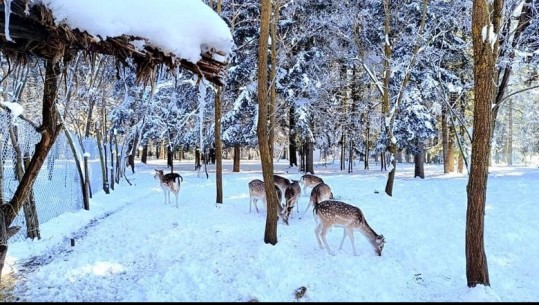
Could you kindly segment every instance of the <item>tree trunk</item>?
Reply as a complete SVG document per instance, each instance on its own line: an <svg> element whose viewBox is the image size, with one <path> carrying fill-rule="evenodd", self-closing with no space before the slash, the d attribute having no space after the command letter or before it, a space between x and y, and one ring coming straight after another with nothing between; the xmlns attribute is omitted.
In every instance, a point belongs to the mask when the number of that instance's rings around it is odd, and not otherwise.
<svg viewBox="0 0 539 305"><path fill-rule="evenodd" d="M144 143L141 155L141 162L145 164L147 164L148 150L148 146L149 145L145 144Z"/></svg>
<svg viewBox="0 0 539 305"><path fill-rule="evenodd" d="M135 160L136 154L138 150L139 142L139 140L138 131L135 135L130 152L129 156L128 157L128 163L132 170L133 175L135 172Z"/></svg>
<svg viewBox="0 0 539 305"><path fill-rule="evenodd" d="M32 239L36 238L40 239L39 228L39 223L35 205L35 199L33 190L31 190L28 198L23 205L23 209L26 223L27 237ZM18 129L16 125L9 125L9 133L13 149L14 149L15 153L14 171L18 181L21 181L28 163L29 158L26 154L24 157L19 144L18 133Z"/></svg>
<svg viewBox="0 0 539 305"><path fill-rule="evenodd" d="M352 140L349 144L349 151L348 156L349 154L348 165L348 173L352 173L353 171L353 144Z"/></svg>
<svg viewBox="0 0 539 305"><path fill-rule="evenodd" d="M28 198L23 206L26 223L27 231L27 238L33 239L37 238L38 240L41 239L39 225L39 220L36 205L35 197L34 192L32 187ZM30 158L27 154L24 159L25 170L29 166Z"/></svg>
<svg viewBox="0 0 539 305"><path fill-rule="evenodd" d="M455 134L455 130L454 126L450 125L448 131L448 148L447 146L448 152L447 151L448 157L448 171L451 173L455 171L455 147L454 142Z"/></svg>
<svg viewBox="0 0 539 305"><path fill-rule="evenodd" d="M201 153L199 148L196 148L195 151L195 170L198 170L201 166Z"/></svg>
<svg viewBox="0 0 539 305"><path fill-rule="evenodd" d="M494 95L494 84L493 79L494 75L496 52L490 44L489 30L498 33L499 29L490 19L488 3L484 1L473 1L472 17L472 30L474 62L474 82L475 96L473 125L472 146L471 167L467 189L466 242L465 241L467 286L474 287L478 284L490 286L486 253L484 247L484 220L489 160L490 154L491 122L492 118L491 107ZM495 12L493 16L495 21L500 11L496 9L500 6L499 0L495 0L494 5ZM483 38L482 30L487 27L487 37Z"/></svg>
<svg viewBox="0 0 539 305"><path fill-rule="evenodd" d="M240 162L241 152L241 148L239 144L235 144L234 146L233 165L233 172L240 172Z"/></svg>
<svg viewBox="0 0 539 305"><path fill-rule="evenodd" d="M113 191L115 186L115 182L114 167L115 169L114 162L114 157L115 155L113 147L113 140L114 136L113 135L114 131L112 129L109 134L109 148L110 154L109 152L110 158L110 186Z"/></svg>
<svg viewBox="0 0 539 305"><path fill-rule="evenodd" d="M45 77L42 112L41 138L35 148L35 152L10 202L1 206L2 211L0 214L4 216L4 221L1 226L3 231L10 231L9 227L27 199L40 170L47 156L63 126L57 124L58 120L55 104L58 91L58 84L59 76L61 72L58 63L47 60L45 66ZM0 233L0 240L5 243L0 245L0 274L1 274L7 249L7 238L9 238L9 232L5 234Z"/></svg>
<svg viewBox="0 0 539 305"><path fill-rule="evenodd" d="M513 108L512 110L513 104L512 99L509 100L508 111L508 121L506 143L506 148L505 152L506 162L507 165L512 166L513 164L512 159L513 145L512 147L513 137Z"/></svg>
<svg viewBox="0 0 539 305"><path fill-rule="evenodd" d="M340 162L340 169L342 172L345 168L346 157L346 144L345 146L346 141L344 131L341 136L341 143Z"/></svg>
<svg viewBox="0 0 539 305"><path fill-rule="evenodd" d="M448 142L449 134L448 127L447 108L448 106L445 102L442 106L441 122L442 136L443 163L444 173L445 174L450 173L449 166L449 157Z"/></svg>
<svg viewBox="0 0 539 305"><path fill-rule="evenodd" d="M215 122L214 126L215 138L215 151L216 173L216 204L223 204L223 192L222 169L222 153L221 130L221 119L222 113L221 106L221 87L218 87L215 98Z"/></svg>
<svg viewBox="0 0 539 305"><path fill-rule="evenodd" d="M425 153L424 148L424 144L419 144L420 148L420 152L415 154L414 155L414 179L415 177L419 177L422 179L426 178L425 177L424 173Z"/></svg>
<svg viewBox="0 0 539 305"><path fill-rule="evenodd" d="M274 153L273 149L274 145L274 139L276 116L277 103L276 94L277 67L278 63L277 56L277 49L278 37L277 26L279 19L280 7L274 2L272 8L273 13L271 16L270 24L271 40L271 55L270 60L271 60L269 80L270 80L269 92L268 113L269 122L268 131L268 140L270 144L270 153L272 157L274 157Z"/></svg>
<svg viewBox="0 0 539 305"><path fill-rule="evenodd" d="M295 112L295 108L292 104L292 106L290 106L289 115L289 163L290 167L298 166L297 159L297 148L295 138L296 140L296 133Z"/></svg>
<svg viewBox="0 0 539 305"><path fill-rule="evenodd" d="M386 183L385 191L387 195L392 196L392 193L395 175L396 169L396 160L395 156L396 152L396 145L392 144L390 144L389 149L390 157L390 161L391 169L388 175L388 179Z"/></svg>
<svg viewBox="0 0 539 305"><path fill-rule="evenodd" d="M107 163L106 150L106 146L103 142L103 141L100 128L96 128L96 132L98 151L99 151L100 161L102 176L103 185L102 186L105 193L108 194L110 193L108 181L108 173L106 169Z"/></svg>
<svg viewBox="0 0 539 305"><path fill-rule="evenodd" d="M370 144L370 120L367 120L366 134L365 149L364 168L366 170L370 169L369 168L369 164L370 148L369 150Z"/></svg>
<svg viewBox="0 0 539 305"><path fill-rule="evenodd" d="M173 166L173 153L172 149L170 145L168 145L167 148L167 166L171 168L172 170Z"/></svg>
<svg viewBox="0 0 539 305"><path fill-rule="evenodd" d="M275 188L273 177L273 163L270 146L273 144L268 142L267 118L267 98L268 78L267 74L268 56L268 43L271 8L271 0L261 0L260 31L260 36L258 58L258 97L259 105L258 109L259 113L258 118L257 132L263 176L265 187L267 206L266 225L265 229L264 242L274 245L277 243L277 234L278 208L279 202Z"/></svg>
<svg viewBox="0 0 539 305"><path fill-rule="evenodd" d="M314 171L314 160L313 143L310 141L309 140L306 144L306 163L305 172L308 173L315 174Z"/></svg>

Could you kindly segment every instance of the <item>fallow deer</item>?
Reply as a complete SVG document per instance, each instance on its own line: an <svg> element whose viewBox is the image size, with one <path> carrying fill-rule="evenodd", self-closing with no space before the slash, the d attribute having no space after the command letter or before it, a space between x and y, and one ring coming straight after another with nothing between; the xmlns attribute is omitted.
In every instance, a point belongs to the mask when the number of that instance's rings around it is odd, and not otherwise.
<svg viewBox="0 0 539 305"><path fill-rule="evenodd" d="M175 199L176 207L178 207L178 197L180 189L180 181L183 182L183 178L180 174L176 173L172 173L164 174L163 170L155 169L155 173L154 178L159 180L162 188L164 192L165 200L165 204L171 204L170 199L170 192L174 193Z"/></svg>
<svg viewBox="0 0 539 305"><path fill-rule="evenodd" d="M332 199L334 199L334 197L330 187L326 184L322 182L318 184L312 189L309 202L302 216L304 216L311 206L315 206L319 203L325 200Z"/></svg>
<svg viewBox="0 0 539 305"><path fill-rule="evenodd" d="M283 208L283 219L286 225L288 225L288 221L290 214L300 198L301 190L300 184L298 180L292 180L292 181L287 187L285 191L285 204ZM299 212L299 207L298 210Z"/></svg>
<svg viewBox="0 0 539 305"><path fill-rule="evenodd" d="M264 182L258 179L254 179L248 183L250 200L250 207L249 211L251 214L251 206L254 205L257 212L259 212L257 205L257 201L259 200L263 202L264 206L267 211L267 205L265 189ZM279 198L279 214L281 213L282 209L281 201L282 193L280 189L275 185L275 189L277 193L277 197Z"/></svg>
<svg viewBox="0 0 539 305"><path fill-rule="evenodd" d="M346 236L350 238L353 250L353 254L357 255L354 242L353 230L358 229L369 241L373 247L376 255L380 256L384 247L385 240L383 235L379 235L370 227L361 211L358 207L340 201L332 200L326 200L319 203L314 206L314 212L318 217L320 221L315 231L315 234L320 248L326 248L330 255L334 255L326 240L326 235L329 228L335 226L344 228L343 237L339 248L341 250Z"/></svg>
<svg viewBox="0 0 539 305"><path fill-rule="evenodd" d="M284 195L287 187L291 182L290 179L274 174L273 176L275 185L278 186L281 191L282 195ZM281 200L281 198L278 199Z"/></svg>
<svg viewBox="0 0 539 305"><path fill-rule="evenodd" d="M300 180L303 185L303 190L304 194L307 194L307 188L313 188L317 185L321 183L324 183L323 179L317 176L310 174L306 174L301 177L301 180Z"/></svg>

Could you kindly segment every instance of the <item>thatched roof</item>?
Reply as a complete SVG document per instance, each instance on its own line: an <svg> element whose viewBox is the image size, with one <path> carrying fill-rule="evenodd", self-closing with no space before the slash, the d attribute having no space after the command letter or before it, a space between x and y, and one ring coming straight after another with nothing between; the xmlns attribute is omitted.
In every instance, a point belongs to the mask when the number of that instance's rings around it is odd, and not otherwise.
<svg viewBox="0 0 539 305"><path fill-rule="evenodd" d="M35 56L46 59L70 61L78 51L109 55L113 56L122 63L127 63L130 58L135 65L138 81L148 81L158 66L165 65L173 71L178 67L188 70L200 76L204 76L209 81L218 85L224 85L224 68L226 64L215 58L224 58L221 50L211 50L205 54L201 54L202 58L196 64L170 54L166 54L158 49L147 44L141 49L135 48L132 42L139 40L147 40L146 38L126 35L98 40L86 32L70 28L65 24L56 25L51 11L40 3L31 5L29 9L27 8L28 0L11 0L11 13L9 17L9 35L13 41L7 41L5 33L5 9L4 0L0 0L0 51L13 60L23 61L30 56Z"/></svg>

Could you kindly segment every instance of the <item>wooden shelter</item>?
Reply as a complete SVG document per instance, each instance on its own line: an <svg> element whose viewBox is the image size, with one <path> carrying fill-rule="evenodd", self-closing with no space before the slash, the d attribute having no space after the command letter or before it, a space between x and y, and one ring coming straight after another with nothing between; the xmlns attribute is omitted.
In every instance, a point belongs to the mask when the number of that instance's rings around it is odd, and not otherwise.
<svg viewBox="0 0 539 305"><path fill-rule="evenodd" d="M55 105L62 71L60 63L68 63L79 52L85 52L89 55L98 53L113 56L121 64L134 64L139 82L148 82L153 80L153 76L157 68L165 66L172 72L179 68L190 71L218 86L223 85L225 63L218 59L225 59L223 50L209 50L196 64L171 54L167 54L148 44L141 50L134 47L133 42L139 40L148 41L147 37L138 37L126 35L97 39L86 32L71 28L66 24L56 24L52 12L40 2L25 0L0 0L0 30L0 50L10 61L25 64L30 56L45 59L45 77L41 118L41 125L35 128L41 135L41 139L36 145L35 151L13 196L9 202L0 202L0 277L8 247L8 239L20 229L10 226L26 201L39 172L52 146L63 127L60 122ZM7 22L9 26L9 31L5 31Z"/></svg>
<svg viewBox="0 0 539 305"><path fill-rule="evenodd" d="M181 58L177 58L172 54L166 54L154 47L146 45L143 50L137 50L131 43L138 40L147 40L146 38L126 35L104 39L98 41L91 35L76 29L72 29L66 24L55 24L54 17L51 11L40 3L27 8L29 0L11 0L9 20L9 34L13 41L7 41L4 30L6 25L5 14L6 8L4 0L0 0L0 47L0 51L13 60L24 61L29 55L55 61L60 59L66 61L71 60L77 52L82 51L90 53L98 53L114 56L120 63L127 64L128 59L132 60L136 67L138 81L148 81L157 67L163 65L173 70L179 67L190 71L217 85L222 86L224 77L223 70L226 64L214 58L224 58L222 50L212 50L208 53L202 54L202 59L195 64ZM29 14L24 13L27 9Z"/></svg>

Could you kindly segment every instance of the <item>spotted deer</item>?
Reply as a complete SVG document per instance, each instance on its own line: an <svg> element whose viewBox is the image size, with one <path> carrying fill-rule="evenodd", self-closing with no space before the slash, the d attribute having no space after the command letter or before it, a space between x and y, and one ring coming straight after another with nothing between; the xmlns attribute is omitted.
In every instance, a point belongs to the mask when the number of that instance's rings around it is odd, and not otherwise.
<svg viewBox="0 0 539 305"><path fill-rule="evenodd" d="M178 207L178 197L180 189L180 183L183 182L183 178L180 174L176 173L172 173L164 174L163 170L155 169L154 179L158 179L160 181L160 185L164 192L165 200L165 204L171 204L170 199L170 192L174 193L175 199L176 207Z"/></svg>
<svg viewBox="0 0 539 305"><path fill-rule="evenodd" d="M264 182L259 179L254 179L248 183L249 192L250 200L250 206L249 213L251 213L251 208L253 204L257 212L259 212L257 205L257 201L262 201L267 211L267 205L265 189ZM276 185L275 189L277 193L277 197L279 198L279 215L282 210L282 206L281 202L282 192Z"/></svg>
<svg viewBox="0 0 539 305"><path fill-rule="evenodd" d="M313 188L317 185L321 183L324 183L323 179L317 176L310 174L306 174L302 176L300 181L303 186L303 191L306 196L307 192L306 193L307 188Z"/></svg>
<svg viewBox="0 0 539 305"><path fill-rule="evenodd" d="M357 255L354 242L353 230L358 229L369 241L373 247L376 255L380 256L384 247L385 240L383 235L379 235L370 227L361 211L358 207L340 201L332 200L326 200L314 205L314 212L318 217L320 221L315 231L315 233L319 246L323 249L325 247L330 255L335 255L327 243L326 236L328 229L334 226L344 228L343 237L339 249L341 250L346 236L348 236L351 242L353 250L353 254Z"/></svg>
<svg viewBox="0 0 539 305"><path fill-rule="evenodd" d="M307 212L311 206L315 206L316 205L320 202L330 199L334 199L334 197L330 187L326 184L322 182L318 184L312 189L309 202L302 216L304 216Z"/></svg>
<svg viewBox="0 0 539 305"><path fill-rule="evenodd" d="M300 185L299 180L292 180L292 181L287 187L285 191L285 203L283 209L283 219L286 225L289 225L288 220L290 216L290 214L293 210L294 207L297 203L300 197L301 193L301 189ZM299 207L298 210L299 212Z"/></svg>
<svg viewBox="0 0 539 305"><path fill-rule="evenodd" d="M291 182L290 179L274 174L273 176L275 185L281 190L282 195L284 195L287 187ZM279 198L280 200L283 198Z"/></svg>

